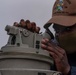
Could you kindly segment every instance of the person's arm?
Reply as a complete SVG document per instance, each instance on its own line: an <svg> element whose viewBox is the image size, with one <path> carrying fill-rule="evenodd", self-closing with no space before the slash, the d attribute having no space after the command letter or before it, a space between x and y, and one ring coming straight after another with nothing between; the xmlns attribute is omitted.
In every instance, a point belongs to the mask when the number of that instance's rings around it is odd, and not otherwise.
<svg viewBox="0 0 76 75"><path fill-rule="evenodd" d="M63 75L69 75L67 74L71 71L70 70L72 70L70 67L69 63L68 62L67 56L65 50L57 46L52 44L51 42L50 44L48 39L43 39L42 42L41 47L46 50L49 51L50 54L53 58L54 59L57 70L58 71L62 72ZM71 73L72 73L73 72L71 72Z"/></svg>

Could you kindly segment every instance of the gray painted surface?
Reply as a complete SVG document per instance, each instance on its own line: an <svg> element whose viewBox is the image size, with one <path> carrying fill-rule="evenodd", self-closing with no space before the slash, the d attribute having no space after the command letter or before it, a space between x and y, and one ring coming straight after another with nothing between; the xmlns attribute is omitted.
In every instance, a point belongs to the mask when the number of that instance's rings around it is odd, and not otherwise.
<svg viewBox="0 0 76 75"><path fill-rule="evenodd" d="M46 50L44 50L40 47L41 43L41 38L42 40L43 36L44 35L40 34L33 33L25 29L20 28L12 26L6 26L5 30L6 30L8 35L10 35L9 38L8 43L6 45L1 48L0 55L0 75L60 75L60 73L55 71L51 71L50 68L54 63L53 62L52 56L51 58L49 54Z"/></svg>

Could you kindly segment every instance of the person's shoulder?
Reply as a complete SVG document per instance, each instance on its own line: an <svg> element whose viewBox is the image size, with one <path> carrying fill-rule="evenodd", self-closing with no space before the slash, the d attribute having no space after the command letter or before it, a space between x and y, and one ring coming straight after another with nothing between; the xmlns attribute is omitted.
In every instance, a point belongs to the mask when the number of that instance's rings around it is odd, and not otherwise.
<svg viewBox="0 0 76 75"><path fill-rule="evenodd" d="M70 75L76 75L76 66L71 66Z"/></svg>

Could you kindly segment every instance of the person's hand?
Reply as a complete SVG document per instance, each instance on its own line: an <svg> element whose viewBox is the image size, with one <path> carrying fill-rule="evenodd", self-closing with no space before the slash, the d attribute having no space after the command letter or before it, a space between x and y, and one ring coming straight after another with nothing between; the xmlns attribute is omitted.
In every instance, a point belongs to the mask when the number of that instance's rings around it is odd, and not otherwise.
<svg viewBox="0 0 76 75"><path fill-rule="evenodd" d="M65 75L67 75L70 70L70 66L68 62L67 56L65 50L49 42L49 40L45 38L46 39L42 39L41 47L46 50L49 51L50 55L52 55L52 56L54 59L56 66L57 70L61 72Z"/></svg>

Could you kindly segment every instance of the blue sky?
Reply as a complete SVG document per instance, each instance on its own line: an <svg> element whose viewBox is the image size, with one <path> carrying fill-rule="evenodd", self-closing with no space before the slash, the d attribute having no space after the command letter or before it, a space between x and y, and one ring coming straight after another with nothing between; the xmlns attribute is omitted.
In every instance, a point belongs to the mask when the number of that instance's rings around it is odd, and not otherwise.
<svg viewBox="0 0 76 75"><path fill-rule="evenodd" d="M6 44L8 39L8 36L4 29L5 29L5 26L8 25L13 25L13 22L17 21L18 23L20 20L21 19L26 19L24 20L29 19L32 23L32 21L36 22L37 26L40 26L41 27L41 31L44 32L45 30L44 31L43 26L51 17L52 8L55 1L56 0L0 0L0 48Z"/></svg>

